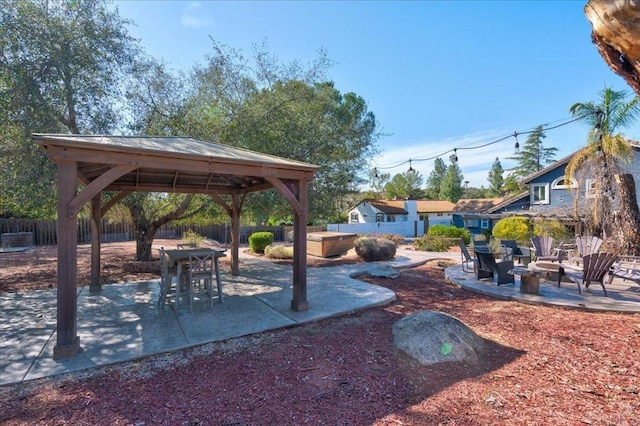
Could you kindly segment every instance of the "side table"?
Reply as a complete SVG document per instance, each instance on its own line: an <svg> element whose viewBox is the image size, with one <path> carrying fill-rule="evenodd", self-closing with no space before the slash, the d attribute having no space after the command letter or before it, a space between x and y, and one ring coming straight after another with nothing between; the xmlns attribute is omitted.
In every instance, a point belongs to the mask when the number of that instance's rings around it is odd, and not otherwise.
<svg viewBox="0 0 640 426"><path fill-rule="evenodd" d="M540 278L540 272L532 270L527 268L521 267L515 267L508 272L511 274L516 275L520 275L520 292L527 294L539 294Z"/></svg>

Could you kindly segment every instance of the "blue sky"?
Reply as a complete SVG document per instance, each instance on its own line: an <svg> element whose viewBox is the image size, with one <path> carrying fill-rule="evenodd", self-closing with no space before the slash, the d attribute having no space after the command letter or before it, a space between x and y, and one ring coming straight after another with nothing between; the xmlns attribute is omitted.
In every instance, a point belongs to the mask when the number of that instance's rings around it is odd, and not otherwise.
<svg viewBox="0 0 640 426"><path fill-rule="evenodd" d="M372 164L393 175L408 170L408 159L427 181L434 161L415 161L435 156L450 149L480 145L514 133L530 130L540 124L558 124L570 119L569 107L574 103L597 100L599 92L606 87L632 92L626 84L607 67L591 41L591 27L583 12L586 1L522 1L263 1L205 2L139 1L116 2L121 16L136 22L129 29L149 54L177 69L188 69L212 51L210 38L249 54L252 45L266 42L270 51L283 61L311 62L323 47L334 63L329 75L340 92L354 92L366 100L386 136L379 140L380 154ZM514 137L481 149L458 151L459 165L470 186L488 186L487 173L497 156L506 170L514 164L506 158L513 154ZM574 123L548 132L544 146L559 148L557 160L584 145L588 129L584 124ZM624 131L628 137L638 139L638 127ZM519 143L523 143L527 136L519 136ZM448 163L448 154L441 157Z"/></svg>

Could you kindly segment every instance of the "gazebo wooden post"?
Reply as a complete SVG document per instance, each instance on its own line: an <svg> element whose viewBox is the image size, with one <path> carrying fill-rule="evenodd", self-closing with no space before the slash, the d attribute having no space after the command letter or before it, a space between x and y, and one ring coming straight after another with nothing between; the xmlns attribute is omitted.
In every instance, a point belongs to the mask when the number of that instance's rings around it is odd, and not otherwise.
<svg viewBox="0 0 640 426"><path fill-rule="evenodd" d="M293 288L293 298L291 302L291 308L296 311L304 311L309 309L307 298L307 264L306 260L307 252L307 238L306 234L307 218L307 183L303 181L296 181L293 186L293 193L302 208L300 209L294 209L294 226Z"/></svg>
<svg viewBox="0 0 640 426"><path fill-rule="evenodd" d="M100 272L101 266L100 262L101 248L102 219L101 192L91 199L91 234L92 238L91 243L91 281L89 289L90 293L99 292L102 290L100 279Z"/></svg>
<svg viewBox="0 0 640 426"><path fill-rule="evenodd" d="M232 194L231 217L231 273L234 277L239 275L239 245L240 217L241 209L240 200L238 194Z"/></svg>
<svg viewBox="0 0 640 426"><path fill-rule="evenodd" d="M77 215L70 212L70 205L76 194L77 176L77 162L60 160L56 162L58 167L57 178L58 199L57 242L57 339L53 355L54 359L64 358L76 355L80 348L77 330Z"/></svg>

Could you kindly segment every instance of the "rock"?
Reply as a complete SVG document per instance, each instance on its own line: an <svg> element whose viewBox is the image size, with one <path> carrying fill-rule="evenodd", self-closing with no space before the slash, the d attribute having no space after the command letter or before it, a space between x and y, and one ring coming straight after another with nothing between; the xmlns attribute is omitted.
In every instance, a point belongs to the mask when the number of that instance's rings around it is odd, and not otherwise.
<svg viewBox="0 0 640 426"><path fill-rule="evenodd" d="M440 312L430 311L422 311L402 318L393 325L394 345L424 365L430 365L445 362L462 362L472 364L477 362L485 346L484 339L479 336L467 326L456 318Z"/></svg>
<svg viewBox="0 0 640 426"><path fill-rule="evenodd" d="M393 259L396 253L396 246L394 242L388 239L371 237L360 237L354 241L354 247L357 255L367 262L388 260Z"/></svg>
<svg viewBox="0 0 640 426"><path fill-rule="evenodd" d="M394 268L390 266L380 266L367 271L367 274L372 277L378 277L395 279L400 277L401 274Z"/></svg>

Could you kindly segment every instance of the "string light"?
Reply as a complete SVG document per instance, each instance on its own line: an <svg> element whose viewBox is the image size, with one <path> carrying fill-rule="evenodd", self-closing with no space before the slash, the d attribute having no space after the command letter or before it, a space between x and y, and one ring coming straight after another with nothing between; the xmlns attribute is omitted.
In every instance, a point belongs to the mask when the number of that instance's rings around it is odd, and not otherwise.
<svg viewBox="0 0 640 426"><path fill-rule="evenodd" d="M516 142L514 147L517 151L520 147L516 135L527 135L539 131L536 127L534 130L515 132L492 141L478 145L463 147L459 147L447 150L430 157L405 160L393 165L387 166L377 167L378 170L394 169L409 162L410 166L410 171L414 170L411 165L411 161L427 161L432 160L453 152L457 162L457 150L472 150L479 149L496 144L512 137L516 137ZM555 129L583 119L589 115L594 113L588 113L583 115L582 115L553 126L542 126L542 131L546 131ZM595 111L596 116L603 113L599 110Z"/></svg>
<svg viewBox="0 0 640 426"><path fill-rule="evenodd" d="M454 148L453 150L454 154L453 159L455 162L458 162L457 149L458 148Z"/></svg>
<svg viewBox="0 0 640 426"><path fill-rule="evenodd" d="M518 132L514 132L513 137L514 135L515 139L514 151L516 154L519 153L519 149L520 147L517 136L518 136Z"/></svg>
<svg viewBox="0 0 640 426"><path fill-rule="evenodd" d="M408 172L412 172L415 170L412 167L411 163L412 161L413 160L409 159L409 167Z"/></svg>

